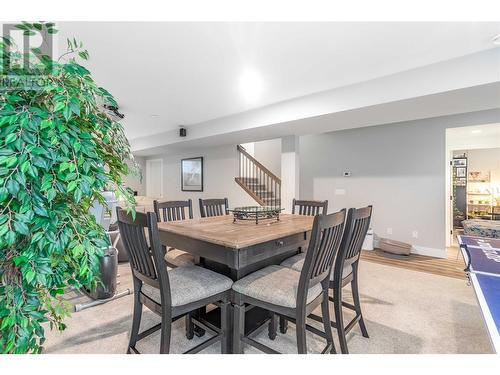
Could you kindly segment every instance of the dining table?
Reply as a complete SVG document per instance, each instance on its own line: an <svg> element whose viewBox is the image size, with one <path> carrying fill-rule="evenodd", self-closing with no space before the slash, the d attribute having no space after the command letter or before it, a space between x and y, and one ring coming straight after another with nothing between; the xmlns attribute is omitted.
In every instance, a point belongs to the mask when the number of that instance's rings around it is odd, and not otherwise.
<svg viewBox="0 0 500 375"><path fill-rule="evenodd" d="M236 220L232 215L228 215L157 223L161 244L188 252L194 256L200 266L228 276L234 281L238 280L253 272L270 265L280 264L283 260L306 249L309 239L314 217L281 213L280 217L260 221ZM268 311L258 308L252 308L247 314L245 333L250 334L269 321L271 315ZM220 315L216 308L208 312L204 310L196 311L196 319L220 328ZM229 323L228 348L232 348L233 329L233 320L232 305L229 309ZM270 330L270 334L275 330Z"/></svg>

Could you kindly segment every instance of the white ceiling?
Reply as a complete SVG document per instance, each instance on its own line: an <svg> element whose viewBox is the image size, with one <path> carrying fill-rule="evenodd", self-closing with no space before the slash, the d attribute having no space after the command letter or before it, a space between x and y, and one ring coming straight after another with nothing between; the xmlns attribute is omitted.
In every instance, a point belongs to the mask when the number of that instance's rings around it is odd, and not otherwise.
<svg viewBox="0 0 500 375"><path fill-rule="evenodd" d="M484 124L486 125L469 126L463 127L451 128L446 130L446 138L447 148L450 150L454 150L492 148L500 148L500 124Z"/></svg>
<svg viewBox="0 0 500 375"><path fill-rule="evenodd" d="M59 44L64 48L66 36L83 41L92 58L85 64L92 72L97 82L115 95L126 118L123 123L130 139L172 130L180 125L190 125L313 93L360 82L492 48L492 38L500 32L500 23L210 23L130 23L65 22L59 24ZM261 97L249 102L240 91L239 80L246 69L256 71L262 76L263 88Z"/></svg>

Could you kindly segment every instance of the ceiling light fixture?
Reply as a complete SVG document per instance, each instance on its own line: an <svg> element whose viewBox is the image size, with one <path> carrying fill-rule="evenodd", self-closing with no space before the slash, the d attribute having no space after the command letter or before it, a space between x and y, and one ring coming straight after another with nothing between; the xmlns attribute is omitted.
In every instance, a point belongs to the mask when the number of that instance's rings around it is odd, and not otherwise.
<svg viewBox="0 0 500 375"><path fill-rule="evenodd" d="M473 134L477 134L482 133L482 130L480 129L475 129L477 130L472 130L471 133Z"/></svg>
<svg viewBox="0 0 500 375"><path fill-rule="evenodd" d="M500 34L499 34L492 39L493 44L498 45L500 45Z"/></svg>
<svg viewBox="0 0 500 375"><path fill-rule="evenodd" d="M254 101L258 99L261 95L263 90L263 83L261 75L257 71L253 70L245 70L241 76L239 82L239 86L243 97L248 101Z"/></svg>

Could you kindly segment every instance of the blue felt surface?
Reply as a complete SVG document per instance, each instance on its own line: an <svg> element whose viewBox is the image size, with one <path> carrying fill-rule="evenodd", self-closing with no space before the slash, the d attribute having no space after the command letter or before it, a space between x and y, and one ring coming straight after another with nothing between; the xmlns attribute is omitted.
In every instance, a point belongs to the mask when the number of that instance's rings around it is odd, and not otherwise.
<svg viewBox="0 0 500 375"><path fill-rule="evenodd" d="M500 277L481 274L476 274L477 279L486 301L496 326L498 333L500 333Z"/></svg>
<svg viewBox="0 0 500 375"><path fill-rule="evenodd" d="M470 270L473 272L479 272L495 274L500 274L500 240L496 239L481 238L466 236L459 236L459 243L466 245L470 258Z"/></svg>

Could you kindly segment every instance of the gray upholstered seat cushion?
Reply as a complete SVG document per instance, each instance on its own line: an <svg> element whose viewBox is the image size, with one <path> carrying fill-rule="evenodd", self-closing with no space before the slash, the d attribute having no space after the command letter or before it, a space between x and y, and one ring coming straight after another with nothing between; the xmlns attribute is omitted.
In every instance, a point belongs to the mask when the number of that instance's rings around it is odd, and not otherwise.
<svg viewBox="0 0 500 375"><path fill-rule="evenodd" d="M172 269L168 271L171 293L172 306L180 306L206 298L231 289L233 281L225 276L198 266L186 266ZM142 290L143 293L157 302L161 304L160 290L143 283Z"/></svg>
<svg viewBox="0 0 500 375"><path fill-rule="evenodd" d="M195 264L195 260L193 256L189 253L178 249L173 248L169 248L167 252L166 251L165 259L167 263L172 265L176 267L186 266L191 265L191 266Z"/></svg>
<svg viewBox="0 0 500 375"><path fill-rule="evenodd" d="M297 303L297 296L300 273L290 268L274 265L257 271L237 281L233 285L233 290L241 294L266 302L281 306L295 308ZM312 302L322 292L322 288L320 284L316 284L309 289L307 299L307 303Z"/></svg>
<svg viewBox="0 0 500 375"><path fill-rule="evenodd" d="M281 266L287 267L293 269L297 271L301 271L305 260L305 253L301 253L286 259L281 263ZM343 268L342 277L343 279L350 275L352 272L352 262L348 262L346 261ZM333 280L333 271L330 279Z"/></svg>
<svg viewBox="0 0 500 375"><path fill-rule="evenodd" d="M300 272L302 269L305 259L305 253L300 253L296 255L288 258L283 261L280 265L286 267L287 267Z"/></svg>

